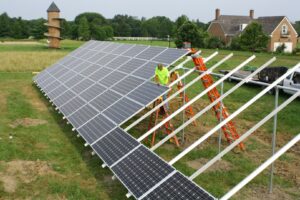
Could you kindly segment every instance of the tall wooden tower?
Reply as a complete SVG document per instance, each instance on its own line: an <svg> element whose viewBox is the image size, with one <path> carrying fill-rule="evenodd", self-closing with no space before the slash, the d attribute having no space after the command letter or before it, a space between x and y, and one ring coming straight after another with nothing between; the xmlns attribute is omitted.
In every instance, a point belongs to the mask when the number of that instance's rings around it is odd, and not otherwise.
<svg viewBox="0 0 300 200"><path fill-rule="evenodd" d="M60 36L61 29L60 25L60 21L62 20L60 17L60 11L59 9L54 2L50 5L50 6L47 11L48 15L48 23L44 24L48 27L48 33L45 33L45 36L47 36L49 41L49 48L60 48L60 40L62 39Z"/></svg>

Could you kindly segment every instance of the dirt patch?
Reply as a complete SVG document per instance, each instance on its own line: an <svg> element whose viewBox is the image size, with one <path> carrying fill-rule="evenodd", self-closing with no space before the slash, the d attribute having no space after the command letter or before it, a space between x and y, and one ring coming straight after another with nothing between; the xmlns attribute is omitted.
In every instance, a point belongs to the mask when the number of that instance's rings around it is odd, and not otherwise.
<svg viewBox="0 0 300 200"><path fill-rule="evenodd" d="M275 187L274 189L273 187L273 191L270 195L268 188L266 187L254 187L256 188L251 188L242 193L236 196L241 197L236 199L258 200L266 199L271 200L280 200L278 199L287 200L292 200L296 199L292 197L280 188Z"/></svg>
<svg viewBox="0 0 300 200"><path fill-rule="evenodd" d="M45 111L47 110L47 106L45 104L40 98L37 92L34 88L34 87L30 85L25 85L27 86L23 87L22 93L29 99L30 99L30 102L33 107L39 111Z"/></svg>
<svg viewBox="0 0 300 200"><path fill-rule="evenodd" d="M7 41L3 42L0 42L0 45L44 45L40 43L39 42L31 41L30 41Z"/></svg>
<svg viewBox="0 0 300 200"><path fill-rule="evenodd" d="M14 193L16 191L17 187L17 181L14 177L5 175L2 176L1 174L0 180L3 184L4 188L5 191L9 193Z"/></svg>
<svg viewBox="0 0 300 200"><path fill-rule="evenodd" d="M221 160L219 161L205 171L205 172L220 171L228 171L232 169L232 164L224 160ZM188 166L194 169L198 169L208 162L210 160L203 158L202 158L186 162Z"/></svg>
<svg viewBox="0 0 300 200"><path fill-rule="evenodd" d="M13 122L9 125L12 128L17 128L18 126L29 127L36 126L40 125L47 124L47 121L45 120L37 119L26 118L22 119L18 119Z"/></svg>
<svg viewBox="0 0 300 200"><path fill-rule="evenodd" d="M1 165L5 166L3 172L0 172L0 180L3 184L4 186L4 190L9 193L14 193L17 189L18 183L25 183L27 184L36 180L39 176L52 175L57 176L61 176L50 167L47 162L41 161L29 161L15 160L17 161L5 162L1 162Z"/></svg>
<svg viewBox="0 0 300 200"><path fill-rule="evenodd" d="M300 167L300 162L296 162L290 161L291 162L283 161L278 160L275 164L275 176L277 173L277 175L285 177L289 180L293 182L299 189L300 187L300 175L299 171Z"/></svg>

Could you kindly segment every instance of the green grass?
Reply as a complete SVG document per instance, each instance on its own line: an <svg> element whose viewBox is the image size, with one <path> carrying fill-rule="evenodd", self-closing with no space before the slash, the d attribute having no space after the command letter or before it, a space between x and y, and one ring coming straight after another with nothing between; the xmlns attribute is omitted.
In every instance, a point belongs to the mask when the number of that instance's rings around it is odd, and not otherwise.
<svg viewBox="0 0 300 200"><path fill-rule="evenodd" d="M100 160L95 156L90 155L91 149L83 147L83 139L78 139L70 127L54 109L32 83L32 71L38 71L43 69L79 46L83 42L63 41L61 50L50 50L40 45L8 45L0 46L1 63L0 68L0 174L6 170L5 162L16 160L45 161L58 175L45 174L28 183L20 181L16 193L6 193L0 180L0 199L24 199L29 197L33 199L93 199L114 200L125 199L126 189L117 181L111 181L112 173L107 169L102 169ZM216 171L206 172L194 180L200 185L217 197L220 197L245 177L270 155L271 148L270 143L272 127L272 119L246 141L247 151L240 154L230 153L222 158L232 166L228 171ZM296 100L279 114L278 135L278 146L281 146L299 132L300 119L298 116L300 112L300 101ZM238 132L242 133L246 131L274 108L274 96L266 95L235 119ZM210 159L217 154L217 133L210 139L176 163L175 167L186 175L190 175L197 170L189 166L188 162L198 159ZM261 91L261 87L249 86L244 86L223 101L231 114L254 96ZM197 120L197 128L190 126L185 129L185 133L193 133L195 138L199 138L210 128L216 125L217 121L211 111ZM296 186L294 181L281 174L275 174L275 186L279 187L293 199L300 198L300 192L291 192ZM255 179L242 191L238 195L235 199L247 199L242 196L254 187L268 187L268 171L265 171ZM155 152L167 160L171 160L182 151L183 147L177 148L169 144L165 144ZM20 126L14 129L8 125L20 118L30 118L46 120L47 124L29 127ZM219 69L230 69L236 66L252 54L248 52L234 52L235 57L226 64ZM300 61L299 56L280 55L276 64L291 66ZM249 64L258 67L274 55L266 53L257 54L257 61ZM147 119L129 132L137 137L147 130ZM299 156L290 152L279 161L286 162L292 166L299 161ZM187 91L190 99L200 93L204 89L198 82ZM209 103L207 97L203 97L193 107L197 112ZM219 55L207 65L211 66L232 51L221 50ZM151 41L153 42L137 42L141 44L160 46L168 46L167 42ZM228 91L235 84L226 82L224 91ZM210 55L214 50L203 49L203 55ZM173 124L178 128L181 117L174 119ZM281 94L279 101L282 102L287 99L288 95ZM190 81L198 75L193 74L187 78L186 82ZM223 139L222 148L228 146ZM13 139L9 139L9 135L13 135ZM162 138L159 133L158 137ZM190 62L187 66L191 66Z"/></svg>

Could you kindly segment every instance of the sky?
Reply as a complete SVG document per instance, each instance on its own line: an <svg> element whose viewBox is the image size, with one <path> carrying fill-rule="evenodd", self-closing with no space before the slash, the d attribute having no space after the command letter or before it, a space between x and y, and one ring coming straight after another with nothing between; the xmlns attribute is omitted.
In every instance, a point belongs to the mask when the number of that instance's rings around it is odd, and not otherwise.
<svg viewBox="0 0 300 200"><path fill-rule="evenodd" d="M127 14L132 16L149 18L155 16L166 16L174 20L179 16L183 14L187 15L191 19L198 19L203 22L208 22L214 19L216 7L217 8L221 9L221 14L236 15L248 15L250 9L255 9L255 17L262 16L274 16L283 15L288 17L292 21L296 21L300 20L300 14L299 10L300 6L300 0L55 0L55 2L61 10L61 17L71 21L79 14L83 12L96 12L100 13L107 18L111 18L117 14ZM0 13L6 12L11 17L21 17L27 19L46 18L47 16L46 10L53 0L0 0Z"/></svg>

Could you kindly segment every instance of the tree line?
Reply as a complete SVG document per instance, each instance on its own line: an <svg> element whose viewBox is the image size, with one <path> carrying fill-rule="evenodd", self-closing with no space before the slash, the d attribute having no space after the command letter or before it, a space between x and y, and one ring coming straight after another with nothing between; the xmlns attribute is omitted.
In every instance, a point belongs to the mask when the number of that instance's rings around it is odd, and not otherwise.
<svg viewBox="0 0 300 200"><path fill-rule="evenodd" d="M219 38L211 37L208 35L207 30L209 24L203 23L198 20L190 20L187 16L183 15L179 17L174 21L164 16L156 16L148 19L144 18L139 18L127 15L116 15L111 19L107 19L99 13L82 13L75 17L73 21L62 20L61 25L62 29L61 36L66 39L81 40L88 40L92 39L99 40L107 40L113 37L146 37L165 38L169 37L173 39L178 47L182 47L184 42L190 42L193 47L221 48L225 48L224 44ZM47 27L43 24L47 22L47 20L42 18L33 20L27 20L20 18L11 18L6 13L0 14L0 38L6 38L25 39L29 38L36 39L40 39L44 38L44 33L47 32ZM253 23L248 26L242 35L234 39L229 47L226 48L251 50L253 51L262 50L266 47L268 39L266 35L263 33L260 25L256 23ZM300 21L295 23L295 27L300 36Z"/></svg>
<svg viewBox="0 0 300 200"><path fill-rule="evenodd" d="M182 18L189 19L185 16L181 16L175 22L164 16L156 16L148 19L144 18L140 19L132 16L124 15L117 15L111 19L107 19L98 13L81 13L72 21L61 20L62 29L61 33L63 38L70 39L84 40L95 39L103 40L108 39L114 36L129 37L148 37L167 38L167 36L174 37L179 24L181 23ZM26 39L30 37L37 39L44 38L43 33L48 31L44 24L47 19L27 20L20 18L12 18L7 15L7 13L2 13L0 16L0 37L3 37L19 39ZM207 24L203 23L198 20L192 22L197 25L197 27L204 30L207 28Z"/></svg>

